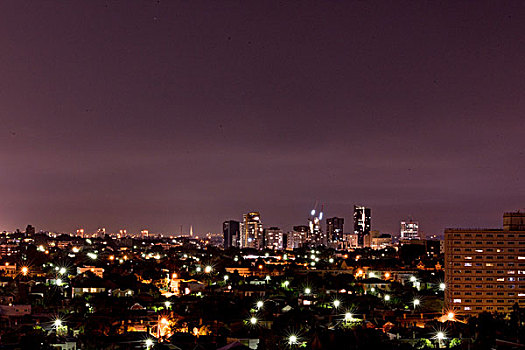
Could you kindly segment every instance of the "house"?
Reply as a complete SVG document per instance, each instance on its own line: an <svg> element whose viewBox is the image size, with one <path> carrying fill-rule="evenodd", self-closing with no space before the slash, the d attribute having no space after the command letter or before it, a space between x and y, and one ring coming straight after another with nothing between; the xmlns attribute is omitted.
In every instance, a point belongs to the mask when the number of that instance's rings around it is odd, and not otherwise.
<svg viewBox="0 0 525 350"><path fill-rule="evenodd" d="M92 273L100 278L103 278L104 268L97 267L91 266L84 266L82 267L77 267L77 274L80 275L81 275L87 272L91 272Z"/></svg>
<svg viewBox="0 0 525 350"><path fill-rule="evenodd" d="M31 305L0 305L0 316L19 316L30 315L31 313Z"/></svg>

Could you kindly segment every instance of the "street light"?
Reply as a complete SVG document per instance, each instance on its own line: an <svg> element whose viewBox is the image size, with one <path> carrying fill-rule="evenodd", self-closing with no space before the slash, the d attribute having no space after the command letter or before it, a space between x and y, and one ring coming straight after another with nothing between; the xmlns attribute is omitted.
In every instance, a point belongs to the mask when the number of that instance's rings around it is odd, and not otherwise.
<svg viewBox="0 0 525 350"><path fill-rule="evenodd" d="M334 307L337 308L340 306L340 301L338 300L334 300L333 303Z"/></svg>
<svg viewBox="0 0 525 350"><path fill-rule="evenodd" d="M420 300L418 299L414 299L413 301L414 309L418 306L420 305Z"/></svg>
<svg viewBox="0 0 525 350"><path fill-rule="evenodd" d="M294 345L297 344L298 339L297 336L293 335L291 335L288 340L288 342L290 345Z"/></svg>
<svg viewBox="0 0 525 350"><path fill-rule="evenodd" d="M353 316L352 313L348 312L346 314L345 312L344 320L347 322L351 320Z"/></svg>
<svg viewBox="0 0 525 350"><path fill-rule="evenodd" d="M455 318L455 314L454 312L450 312L447 314L447 318L450 320L453 320Z"/></svg>
<svg viewBox="0 0 525 350"><path fill-rule="evenodd" d="M153 344L153 340L149 339L148 338L145 342L145 343L147 350L149 350Z"/></svg>
<svg viewBox="0 0 525 350"><path fill-rule="evenodd" d="M208 266L205 267L205 273L210 273L212 271L212 267L208 265Z"/></svg>
<svg viewBox="0 0 525 350"><path fill-rule="evenodd" d="M440 283L439 288L442 292L443 291L446 289L446 284L444 283Z"/></svg>
<svg viewBox="0 0 525 350"><path fill-rule="evenodd" d="M305 294L307 294L307 295L311 293L311 289L307 287L306 289L305 287Z"/></svg>
<svg viewBox="0 0 525 350"><path fill-rule="evenodd" d="M21 271L22 275L26 276L28 273L29 272L29 268L25 266L21 268Z"/></svg>
<svg viewBox="0 0 525 350"><path fill-rule="evenodd" d="M171 306L171 302L169 301L167 301L164 303L166 308L169 308Z"/></svg>
<svg viewBox="0 0 525 350"><path fill-rule="evenodd" d="M386 301L390 301L391 299L390 294L389 296L388 294L384 296L384 300Z"/></svg>
<svg viewBox="0 0 525 350"><path fill-rule="evenodd" d="M256 305L259 309L263 307L264 303L264 302L260 300L261 301L257 301Z"/></svg>
<svg viewBox="0 0 525 350"><path fill-rule="evenodd" d="M442 340L446 339L446 336L444 332L440 331L436 334L435 338L438 340L438 348L442 348Z"/></svg>
<svg viewBox="0 0 525 350"><path fill-rule="evenodd" d="M56 319L54 322L54 326L57 328L61 326L62 326L62 321L60 319Z"/></svg>
<svg viewBox="0 0 525 350"><path fill-rule="evenodd" d="M257 323L257 318L255 317L251 317L250 320L250 322L252 325L256 325Z"/></svg>

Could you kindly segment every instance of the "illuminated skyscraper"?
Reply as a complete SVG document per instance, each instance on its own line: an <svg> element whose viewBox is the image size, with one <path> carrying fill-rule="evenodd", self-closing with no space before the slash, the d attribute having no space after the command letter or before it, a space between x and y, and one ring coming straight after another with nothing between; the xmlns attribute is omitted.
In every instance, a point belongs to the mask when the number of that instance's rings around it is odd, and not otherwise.
<svg viewBox="0 0 525 350"><path fill-rule="evenodd" d="M248 248L263 249L263 226L261 221L259 212L251 212L243 215L243 221L241 225L241 248Z"/></svg>
<svg viewBox="0 0 525 350"><path fill-rule="evenodd" d="M332 217L334 218L328 218L326 221L326 229L329 242L334 243L335 243L339 242L343 240L344 222L344 218Z"/></svg>
<svg viewBox="0 0 525 350"><path fill-rule="evenodd" d="M224 247L225 249L231 247L237 247L239 246L240 234L240 223L237 221L231 220L223 222L223 226L224 242Z"/></svg>
<svg viewBox="0 0 525 350"><path fill-rule="evenodd" d="M301 225L299 226L295 226L293 227L293 231L288 234L287 240L287 244L286 248L289 249L301 248L307 242L307 238L309 233L309 227L305 225Z"/></svg>
<svg viewBox="0 0 525 350"><path fill-rule="evenodd" d="M277 227L271 227L269 228L264 230L264 235L265 247L269 249L276 250L282 250L284 247L284 238L283 231Z"/></svg>
<svg viewBox="0 0 525 350"><path fill-rule="evenodd" d="M370 233L371 227L371 209L363 206L358 206L354 205L354 232L358 237L358 241L357 243L359 247L364 247L365 243L364 237Z"/></svg>
<svg viewBox="0 0 525 350"><path fill-rule="evenodd" d="M420 237L418 233L418 227L419 225L417 221L407 220L409 221L401 221L400 235L400 239L420 239Z"/></svg>

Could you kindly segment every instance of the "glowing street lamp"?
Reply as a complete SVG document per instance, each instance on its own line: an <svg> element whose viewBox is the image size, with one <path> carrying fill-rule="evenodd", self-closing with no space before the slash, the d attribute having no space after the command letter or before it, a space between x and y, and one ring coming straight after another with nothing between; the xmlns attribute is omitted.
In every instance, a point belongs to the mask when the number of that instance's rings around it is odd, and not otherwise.
<svg viewBox="0 0 525 350"><path fill-rule="evenodd" d="M290 335L288 339L288 344L290 345L294 345L298 343L298 339L296 335Z"/></svg>
<svg viewBox="0 0 525 350"><path fill-rule="evenodd" d="M453 320L455 317L455 313L453 312L448 312L447 317L449 320Z"/></svg>
<svg viewBox="0 0 525 350"><path fill-rule="evenodd" d="M62 326L62 321L60 319L56 319L53 324L55 324L53 325L57 328Z"/></svg>
<svg viewBox="0 0 525 350"><path fill-rule="evenodd" d="M227 275L224 276L224 281L227 281L229 278L229 276Z"/></svg>
<svg viewBox="0 0 525 350"><path fill-rule="evenodd" d="M306 295L309 295L311 293L311 289L307 287L304 291Z"/></svg>
<svg viewBox="0 0 525 350"><path fill-rule="evenodd" d="M333 303L334 307L337 308L340 306L340 301L338 300L334 300Z"/></svg>
<svg viewBox="0 0 525 350"><path fill-rule="evenodd" d="M171 302L169 301L167 301L164 303L166 308L169 308L171 306Z"/></svg>
<svg viewBox="0 0 525 350"><path fill-rule="evenodd" d="M149 339L148 338L145 342L145 343L147 350L149 350L153 344L153 340Z"/></svg>
<svg viewBox="0 0 525 350"><path fill-rule="evenodd" d="M21 271L22 275L27 276L27 275L29 272L29 268L25 266L21 268Z"/></svg>
<svg viewBox="0 0 525 350"><path fill-rule="evenodd" d="M257 318L255 317L251 317L250 320L250 322L252 325L256 325L257 323Z"/></svg>
<svg viewBox="0 0 525 350"><path fill-rule="evenodd" d="M444 283L440 283L439 288L442 292L443 291L446 289L446 284Z"/></svg>
<svg viewBox="0 0 525 350"><path fill-rule="evenodd" d="M59 273L62 275L64 275L67 271L68 270L64 267L63 267L59 269Z"/></svg>
<svg viewBox="0 0 525 350"><path fill-rule="evenodd" d="M206 266L204 271L206 272L204 273L210 273L212 271L212 267L208 265L209 266Z"/></svg>
<svg viewBox="0 0 525 350"><path fill-rule="evenodd" d="M442 348L442 340L446 339L446 336L444 332L440 331L436 334L435 338L438 340L438 348Z"/></svg>
<svg viewBox="0 0 525 350"><path fill-rule="evenodd" d="M384 296L384 300L386 301L390 301L391 299L390 294L389 296L388 294Z"/></svg>
<svg viewBox="0 0 525 350"><path fill-rule="evenodd" d="M289 286L290 282L288 281L284 281L284 283L283 283L286 288Z"/></svg>
<svg viewBox="0 0 525 350"><path fill-rule="evenodd" d="M420 300L418 299L414 299L413 301L414 309L418 306L420 305Z"/></svg>
<svg viewBox="0 0 525 350"><path fill-rule="evenodd" d="M257 301L256 305L259 309L263 307L264 303L264 302L260 300L258 301Z"/></svg>

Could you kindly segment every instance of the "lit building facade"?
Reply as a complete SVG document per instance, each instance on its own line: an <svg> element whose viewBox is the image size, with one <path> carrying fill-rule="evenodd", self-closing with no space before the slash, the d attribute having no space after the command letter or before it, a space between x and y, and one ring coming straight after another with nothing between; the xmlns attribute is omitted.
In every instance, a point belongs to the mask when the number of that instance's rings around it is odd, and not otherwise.
<svg viewBox="0 0 525 350"><path fill-rule="evenodd" d="M371 228L371 209L363 206L358 206L354 205L354 233L357 235L358 241L357 243L359 247L365 247L365 236L369 236Z"/></svg>
<svg viewBox="0 0 525 350"><path fill-rule="evenodd" d="M471 315L485 311L490 312L510 312L516 302L521 308L525 307L525 212L504 213L504 222L503 229L445 229L445 272L446 280L445 303L448 308L460 313Z"/></svg>
<svg viewBox="0 0 525 350"><path fill-rule="evenodd" d="M269 228L264 230L264 237L265 247L269 249L276 250L282 250L284 246L284 235L282 230L276 227L271 227Z"/></svg>
<svg viewBox="0 0 525 350"><path fill-rule="evenodd" d="M344 229L344 218L334 217L326 219L326 230L329 242L334 244L337 247L344 239L343 235Z"/></svg>
<svg viewBox="0 0 525 350"><path fill-rule="evenodd" d="M248 248L263 249L263 227L259 212L251 212L243 215L243 221L241 225L241 241L240 248Z"/></svg>
<svg viewBox="0 0 525 350"><path fill-rule="evenodd" d="M407 221L401 221L400 234L400 239L404 240L409 239L420 239L419 232L419 223L416 221L409 220Z"/></svg>
<svg viewBox="0 0 525 350"><path fill-rule="evenodd" d="M309 232L309 227L305 225L298 225L300 226L295 226L293 227L293 231L288 233L286 249L293 249L300 248L307 243L308 236Z"/></svg>

